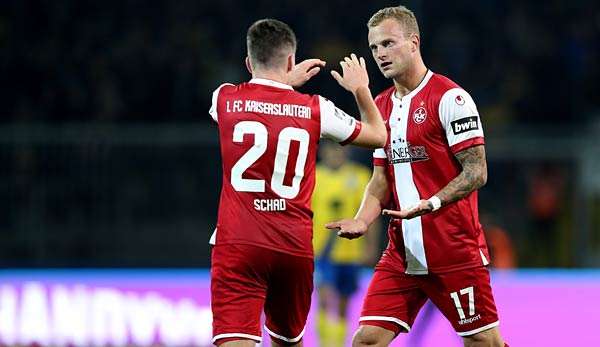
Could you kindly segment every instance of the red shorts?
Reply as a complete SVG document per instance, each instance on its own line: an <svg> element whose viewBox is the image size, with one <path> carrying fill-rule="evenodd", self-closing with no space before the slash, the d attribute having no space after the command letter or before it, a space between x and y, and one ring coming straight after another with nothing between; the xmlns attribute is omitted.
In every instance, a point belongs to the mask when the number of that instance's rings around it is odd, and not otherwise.
<svg viewBox="0 0 600 347"><path fill-rule="evenodd" d="M403 331L409 331L419 311L427 299L431 300L451 323L457 333L461 336L467 336L496 327L499 323L491 287L488 268L483 267L475 268L440 274L412 275L382 269L376 270L372 279L363 303L360 321L360 325L373 325L382 327L397 334Z"/></svg>
<svg viewBox="0 0 600 347"><path fill-rule="evenodd" d="M233 339L250 339L261 343L261 330L260 321L263 308L266 316L265 328L270 335L281 344L298 342L302 339L308 313L310 308L313 285L314 262L311 258L295 256L251 245L228 245L215 245L212 251L211 282L211 304L213 316L213 343L217 345Z"/></svg>

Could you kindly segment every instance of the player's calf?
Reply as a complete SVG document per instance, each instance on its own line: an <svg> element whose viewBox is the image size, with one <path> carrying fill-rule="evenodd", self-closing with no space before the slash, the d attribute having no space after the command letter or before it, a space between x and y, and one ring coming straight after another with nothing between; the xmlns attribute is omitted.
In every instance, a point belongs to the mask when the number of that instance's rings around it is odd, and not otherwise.
<svg viewBox="0 0 600 347"><path fill-rule="evenodd" d="M498 328L494 328L469 336L463 336L463 343L465 347L505 347L509 346L504 343L500 334Z"/></svg>

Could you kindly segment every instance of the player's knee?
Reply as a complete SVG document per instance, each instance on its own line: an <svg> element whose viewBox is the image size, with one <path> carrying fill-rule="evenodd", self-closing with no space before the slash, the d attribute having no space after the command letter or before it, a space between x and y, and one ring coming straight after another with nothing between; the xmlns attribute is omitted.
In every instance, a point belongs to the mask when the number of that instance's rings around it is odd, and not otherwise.
<svg viewBox="0 0 600 347"><path fill-rule="evenodd" d="M463 337L464 347L505 347L504 343L497 329L493 329L486 331L482 332L469 336Z"/></svg>
<svg viewBox="0 0 600 347"><path fill-rule="evenodd" d="M240 340L236 338L229 338L227 339L221 339L217 341L216 345L220 347L254 347L256 346L256 342L252 340L248 340L244 339Z"/></svg>
<svg viewBox="0 0 600 347"><path fill-rule="evenodd" d="M353 347L378 346L384 346L385 338L381 331L382 329L378 327L371 326L365 325L361 325L358 329L354 335L352 342Z"/></svg>
<svg viewBox="0 0 600 347"><path fill-rule="evenodd" d="M301 347L303 346L303 342L302 340L295 342L289 342L283 341L279 339L274 339L276 338L271 337L271 345L274 347Z"/></svg>

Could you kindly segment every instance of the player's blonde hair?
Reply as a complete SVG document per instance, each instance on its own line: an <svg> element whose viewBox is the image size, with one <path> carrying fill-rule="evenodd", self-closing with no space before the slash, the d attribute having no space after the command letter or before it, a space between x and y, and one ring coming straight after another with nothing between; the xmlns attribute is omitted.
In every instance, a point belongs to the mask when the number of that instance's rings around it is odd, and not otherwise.
<svg viewBox="0 0 600 347"><path fill-rule="evenodd" d="M405 32L406 36L413 34L420 36L420 32L416 18L414 14L411 10L404 6L398 6L394 7L389 7L381 9L372 16L367 23L367 26L370 28L377 26L387 19L394 19L401 25Z"/></svg>

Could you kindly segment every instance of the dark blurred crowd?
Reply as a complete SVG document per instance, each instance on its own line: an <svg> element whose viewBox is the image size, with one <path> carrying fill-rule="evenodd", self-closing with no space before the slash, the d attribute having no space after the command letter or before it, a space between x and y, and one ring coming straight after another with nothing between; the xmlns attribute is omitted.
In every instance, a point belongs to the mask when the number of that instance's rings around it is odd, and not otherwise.
<svg viewBox="0 0 600 347"><path fill-rule="evenodd" d="M264 17L275 17L290 23L299 38L299 59L314 56L325 58L331 68L336 68L338 61L352 50L368 57L365 21L378 9L399 4L391 1L237 1L231 0L209 1L188 0L168 1L115 0L102 1L62 0L54 1L7 0L0 2L0 31L1 121L209 121L206 115L212 90L223 81L239 82L249 78L243 64L246 28L255 20ZM600 111L600 94L594 91L594 82L600 78L600 8L598 1L513 1L487 0L444 3L425 1L401 2L415 11L420 22L425 61L434 71L448 75L473 94L488 124L527 122L560 122L591 117ZM323 94L333 99L340 98L349 108L352 102L325 72L309 84L304 90ZM371 61L370 67L375 93L387 86Z"/></svg>
<svg viewBox="0 0 600 347"><path fill-rule="evenodd" d="M207 240L213 229L218 200L219 154L208 114L212 91L223 82L240 82L250 78L244 66L246 27L259 18L272 17L287 21L296 32L299 42L297 61L314 56L328 61L326 69L339 69L338 61L352 51L367 58L374 94L391 85L380 74L368 51L366 20L378 9L400 3L387 1L288 1L180 0L174 1L2 0L0 6L0 182L0 231L4 236L0 249L0 264L10 266L208 266ZM420 24L424 61L434 71L449 76L473 95L485 123L486 136L504 130L514 138L543 135L560 123L560 135L580 134L586 123L600 118L600 96L594 84L600 77L600 1L505 1L495 0L439 2L413 0L402 3L415 11ZM562 156L552 155L541 158L498 156L499 148L489 144L490 180L481 193L482 223L486 224L490 246L504 267L519 266L583 266L586 253L577 248L587 240L574 203L583 198L578 157L561 146ZM324 70L301 90L329 97L348 111L355 111L353 99ZM370 152L363 152L364 164L370 164Z"/></svg>

